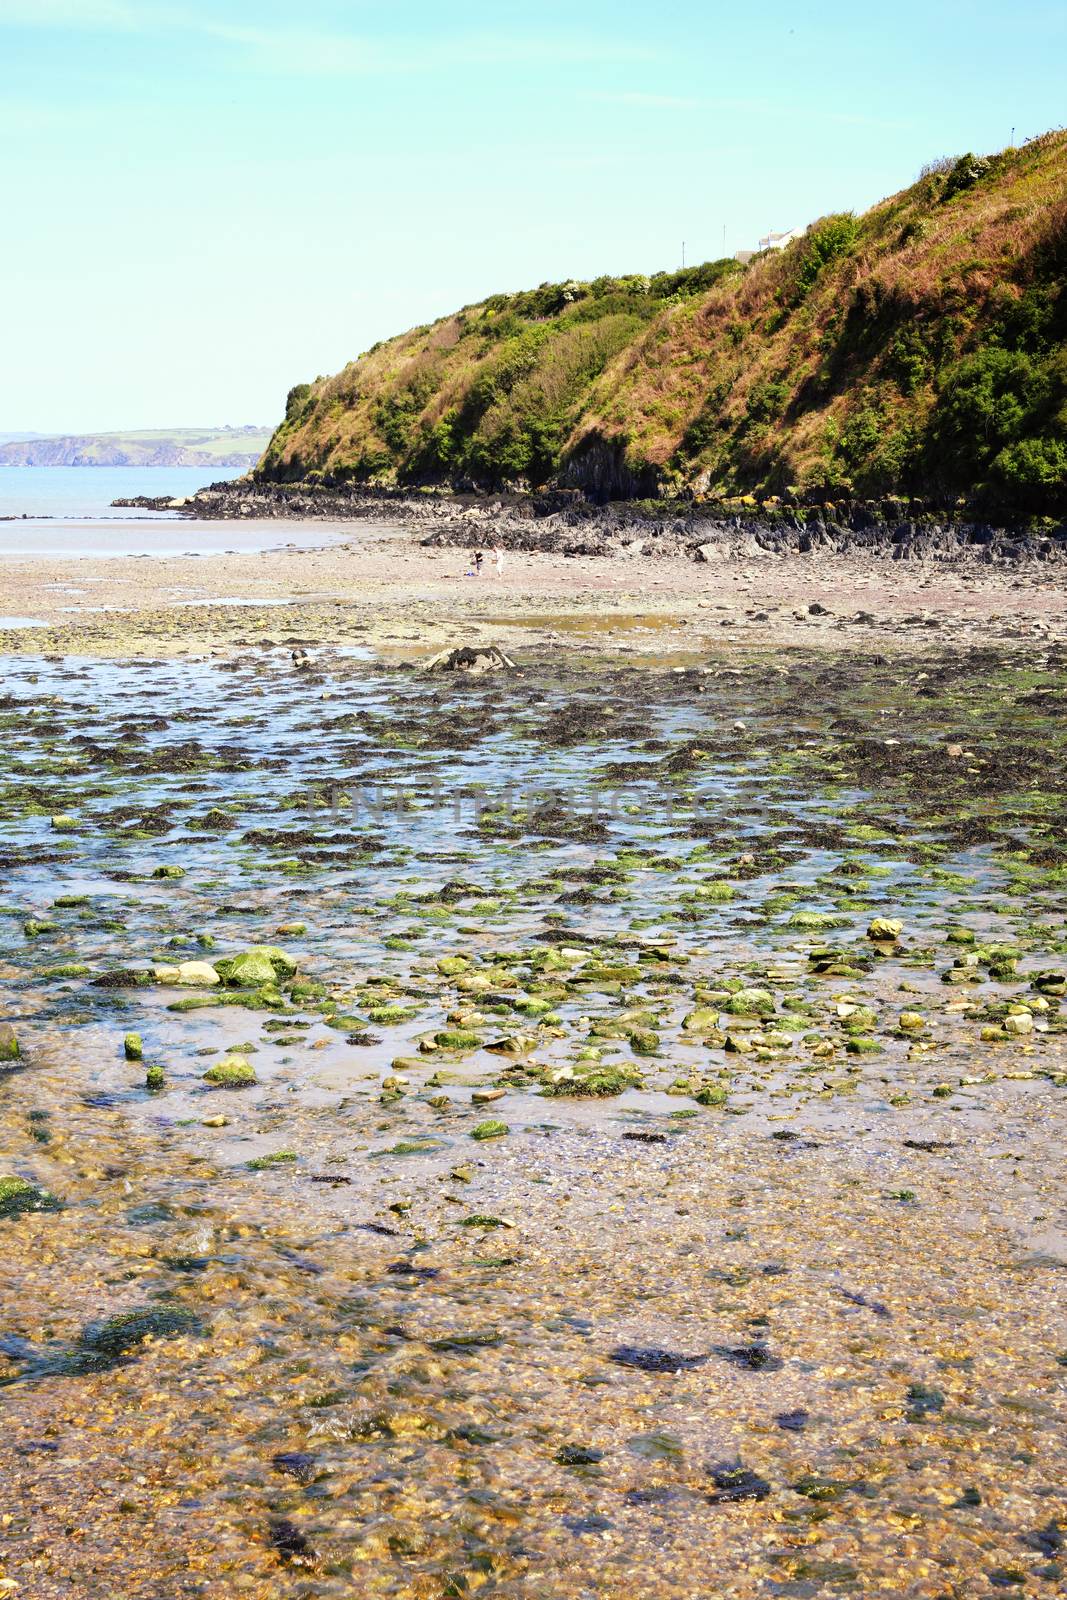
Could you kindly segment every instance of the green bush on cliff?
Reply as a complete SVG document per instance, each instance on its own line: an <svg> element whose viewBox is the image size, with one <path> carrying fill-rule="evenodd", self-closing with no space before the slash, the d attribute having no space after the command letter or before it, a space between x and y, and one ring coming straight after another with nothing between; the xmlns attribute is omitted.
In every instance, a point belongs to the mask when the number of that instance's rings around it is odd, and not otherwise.
<svg viewBox="0 0 1067 1600"><path fill-rule="evenodd" d="M993 475L1007 488L1019 492L1029 502L1034 499L1043 502L1050 492L1067 493L1067 441L1045 436L1021 440L999 452L992 464Z"/></svg>
<svg viewBox="0 0 1067 1600"><path fill-rule="evenodd" d="M285 415L287 420L292 420L299 415L312 392L312 386L308 383L301 383L292 387L288 392Z"/></svg>
<svg viewBox="0 0 1067 1600"><path fill-rule="evenodd" d="M783 251L763 253L744 270L734 261L711 262L671 273L610 275L492 296L432 325L386 341L335 376L296 387L259 471L267 480L504 486L583 485L596 494L774 494L789 486L974 499L999 509L1056 513L1067 509L1064 463L1067 437L1067 133L1054 133L988 159L968 156L935 163L916 184L862 214L827 215Z"/></svg>
<svg viewBox="0 0 1067 1600"><path fill-rule="evenodd" d="M951 370L941 388L930 444L932 454L979 479L991 478L1010 490L1023 491L1028 503L1067 486L1067 353L1061 349L1046 358L993 346L966 357Z"/></svg>
<svg viewBox="0 0 1067 1600"><path fill-rule="evenodd" d="M945 203L972 187L989 172L990 164L988 159L969 153L958 158L947 175L946 183L941 195L941 202Z"/></svg>
<svg viewBox="0 0 1067 1600"><path fill-rule="evenodd" d="M858 236L858 222L851 212L828 217L811 230L804 241L804 252L799 265L796 290L798 298L803 298L808 294L825 267L850 251Z"/></svg>

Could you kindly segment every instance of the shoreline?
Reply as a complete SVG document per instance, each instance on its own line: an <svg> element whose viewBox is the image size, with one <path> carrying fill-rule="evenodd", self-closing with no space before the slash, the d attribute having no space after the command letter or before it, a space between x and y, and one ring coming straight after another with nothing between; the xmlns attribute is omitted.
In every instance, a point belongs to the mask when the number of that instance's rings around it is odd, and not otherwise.
<svg viewBox="0 0 1067 1600"><path fill-rule="evenodd" d="M680 558L508 554L503 577L468 578L465 555L370 521L330 548L180 558L0 561L0 609L54 625L1 632L5 891L0 933L3 1229L14 1279L0 1333L12 1505L5 1572L45 1600L118 1571L129 1600L156 1600L194 1572L203 1597L324 1595L332 1586L443 1595L471 1555L472 1483L493 1516L473 1525L504 1595L547 1581L563 1600L623 1587L632 1600L694 1600L693 1570L731 1573L738 1600L862 1571L869 1588L935 1600L1025 1558L1063 1472L1057 1301L1065 1060L1063 708L1067 683L1067 588L1055 568L762 554L705 566ZM501 641L521 670L469 677L412 670L444 644Z"/></svg>
<svg viewBox="0 0 1067 1600"><path fill-rule="evenodd" d="M249 552L69 559L60 554L0 560L0 650L7 653L174 654L266 644L280 635L308 644L362 645L384 654L428 654L447 645L502 638L510 648L549 648L615 656L804 648L874 652L1046 643L1067 639L1067 587L1059 563L985 564L912 560L873 564L854 555L826 552L778 556L759 548L713 563L633 552L612 561L593 555L508 549L502 579L489 570L474 578L464 549L419 540L394 523L367 520L358 526L320 523L307 531L335 542Z"/></svg>
<svg viewBox="0 0 1067 1600"><path fill-rule="evenodd" d="M680 556L701 563L764 551L777 556L818 553L856 555L869 559L1055 563L1067 559L1067 520L1008 517L970 507L943 508L926 501L902 497L877 501L753 500L750 496L722 502L678 501L593 501L574 489L518 493L419 491L237 480L208 485L183 502L147 497L119 503L175 512L188 520L394 521L422 534L430 546L474 545L484 539L512 550L590 556Z"/></svg>

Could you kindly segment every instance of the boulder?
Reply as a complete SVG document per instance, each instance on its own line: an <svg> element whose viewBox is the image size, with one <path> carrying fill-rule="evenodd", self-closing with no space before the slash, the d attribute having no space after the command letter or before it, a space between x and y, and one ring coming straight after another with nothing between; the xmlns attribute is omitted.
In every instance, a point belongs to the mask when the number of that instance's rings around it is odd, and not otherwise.
<svg viewBox="0 0 1067 1600"><path fill-rule="evenodd" d="M443 650L422 664L421 670L431 672L461 672L473 676L493 671L514 670L517 664L495 645L473 645Z"/></svg>
<svg viewBox="0 0 1067 1600"><path fill-rule="evenodd" d="M274 985L280 977L291 977L297 971L297 964L281 948L270 946L256 946L233 957L217 961L214 968L218 979L231 987L256 988L266 985Z"/></svg>
<svg viewBox="0 0 1067 1600"><path fill-rule="evenodd" d="M18 1061L22 1055L18 1039L13 1027L10 1023L4 1022L0 1024L0 1063L7 1063Z"/></svg>
<svg viewBox="0 0 1067 1600"><path fill-rule="evenodd" d="M204 1076L204 1081L217 1087L238 1088L254 1085L257 1081L254 1069L249 1061L245 1057L235 1054L228 1054L208 1069Z"/></svg>

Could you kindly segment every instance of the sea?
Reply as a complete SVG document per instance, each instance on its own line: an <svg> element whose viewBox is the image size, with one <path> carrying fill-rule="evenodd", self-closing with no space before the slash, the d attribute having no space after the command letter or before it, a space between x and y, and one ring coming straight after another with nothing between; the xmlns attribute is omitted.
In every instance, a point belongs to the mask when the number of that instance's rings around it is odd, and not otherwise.
<svg viewBox="0 0 1067 1600"><path fill-rule="evenodd" d="M189 496L209 482L229 481L241 475L237 469L199 468L22 467L0 466L0 557L72 559L129 556L165 557L226 551L249 553L286 546L303 548L332 544L346 536L343 529L321 524L278 521L191 521L172 511L154 512L135 507L114 507L112 501L140 496L177 498Z"/></svg>
<svg viewBox="0 0 1067 1600"><path fill-rule="evenodd" d="M146 513L135 508L111 508L113 500L141 496L178 498L191 495L209 482L229 481L241 474L237 469L222 470L209 467L23 467L0 465L0 518L43 518L127 520L144 520Z"/></svg>

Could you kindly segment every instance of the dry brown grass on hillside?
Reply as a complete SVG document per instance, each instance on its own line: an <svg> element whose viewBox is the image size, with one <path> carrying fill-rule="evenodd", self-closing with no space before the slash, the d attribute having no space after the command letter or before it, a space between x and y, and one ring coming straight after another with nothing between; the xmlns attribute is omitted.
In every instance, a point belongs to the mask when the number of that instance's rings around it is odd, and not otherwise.
<svg viewBox="0 0 1067 1600"><path fill-rule="evenodd" d="M581 482L583 451L595 459L600 491L605 460L624 461L616 487L655 481L664 493L683 488L773 491L789 482L906 487L930 475L965 486L992 465L992 455L966 466L959 441L937 459L944 399L973 354L988 347L1009 351L1008 365L989 365L984 383L1016 385L1012 403L1024 418L1000 443L1023 450L1010 471L1030 471L1034 493L1053 494L1061 458L1055 397L1058 367L1048 364L1067 322L1067 134L1055 133L998 156L934 163L922 178L858 218L824 217L785 250L756 258L744 271L714 263L700 280L607 279L497 297L382 344L333 378L318 381L276 435L263 467L267 475L302 475L312 470L378 481L475 481L490 486L539 484L564 471L568 482ZM962 407L987 404L977 392Z"/></svg>

